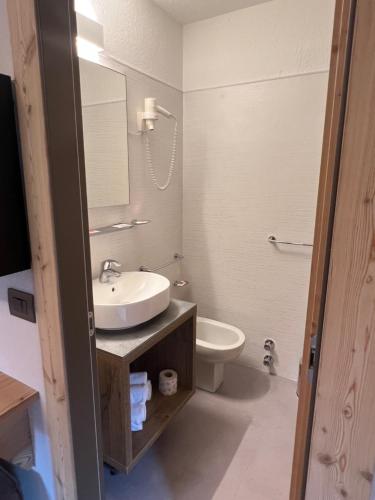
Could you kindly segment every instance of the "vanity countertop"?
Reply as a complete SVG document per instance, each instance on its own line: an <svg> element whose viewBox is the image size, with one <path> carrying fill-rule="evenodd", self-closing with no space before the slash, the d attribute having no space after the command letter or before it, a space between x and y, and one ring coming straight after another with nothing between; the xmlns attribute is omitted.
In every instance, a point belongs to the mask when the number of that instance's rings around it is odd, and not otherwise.
<svg viewBox="0 0 375 500"><path fill-rule="evenodd" d="M118 330L96 330L96 345L97 349L122 358L136 358L140 353L148 348L165 336L179 324L184 322L190 316L196 315L196 304L176 299L172 299L168 308L162 313L148 322L133 328Z"/></svg>

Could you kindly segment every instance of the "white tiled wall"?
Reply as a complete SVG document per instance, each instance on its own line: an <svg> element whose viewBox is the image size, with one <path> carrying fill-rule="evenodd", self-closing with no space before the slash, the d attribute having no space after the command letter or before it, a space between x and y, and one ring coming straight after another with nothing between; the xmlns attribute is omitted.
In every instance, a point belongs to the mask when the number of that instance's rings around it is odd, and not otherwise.
<svg viewBox="0 0 375 500"><path fill-rule="evenodd" d="M295 380L297 376L298 362L302 349L311 257L311 250L287 247L276 248L267 242L268 235L273 234L284 239L312 242L321 151L333 14L333 0L274 0L260 5L190 25L184 27L184 249L185 256L184 271L191 284L188 297L198 303L200 315L234 324L246 333L246 346L239 363L262 368L263 342L266 337L273 337L277 346L275 367L278 374Z"/></svg>
<svg viewBox="0 0 375 500"><path fill-rule="evenodd" d="M334 0L272 0L264 3L198 22L185 25L183 32L184 41L183 48L183 77L184 91L256 81L327 70L329 62Z"/></svg>

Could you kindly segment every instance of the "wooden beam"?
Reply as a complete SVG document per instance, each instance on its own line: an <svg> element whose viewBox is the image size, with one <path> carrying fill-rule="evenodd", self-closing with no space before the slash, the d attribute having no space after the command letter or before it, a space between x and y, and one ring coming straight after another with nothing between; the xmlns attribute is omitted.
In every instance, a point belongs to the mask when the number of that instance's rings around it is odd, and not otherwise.
<svg viewBox="0 0 375 500"><path fill-rule="evenodd" d="M8 10L13 58L16 93L24 172L32 256L32 266L35 288L38 328L42 353L44 381L46 393L49 438L51 442L57 498L73 500L77 499L70 416L63 345L55 244L50 188L50 180L47 149L45 121L41 76L41 69L35 7L34 0L8 0Z"/></svg>
<svg viewBox="0 0 375 500"><path fill-rule="evenodd" d="M375 370L375 207L375 4L374 0L357 0L350 73L337 196L322 342L306 495L306 499L345 499L366 500L370 499L375 467L375 394L374 390Z"/></svg>
<svg viewBox="0 0 375 500"><path fill-rule="evenodd" d="M354 0L337 0L335 11L327 101L320 175L314 238L314 243L308 301L303 358L299 381L299 401L295 439L290 499L299 500L303 498L310 433L309 425L312 406L312 386L308 375L310 360L311 338L318 335L324 311L324 301L331 241L332 227L341 143L347 81L348 77L348 55L350 51L350 36L353 13Z"/></svg>

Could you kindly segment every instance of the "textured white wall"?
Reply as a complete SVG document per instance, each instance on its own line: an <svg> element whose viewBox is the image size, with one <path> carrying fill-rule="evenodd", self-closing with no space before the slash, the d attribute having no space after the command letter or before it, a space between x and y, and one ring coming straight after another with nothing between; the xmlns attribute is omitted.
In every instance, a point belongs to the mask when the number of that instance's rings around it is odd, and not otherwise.
<svg viewBox="0 0 375 500"><path fill-rule="evenodd" d="M327 70L329 62L329 50L331 39L334 0L273 0L258 5L184 26L183 83L185 91L196 89L278 78L298 74Z"/></svg>
<svg viewBox="0 0 375 500"><path fill-rule="evenodd" d="M192 284L187 297L198 303L199 314L236 325L246 333L246 347L238 362L262 368L263 342L266 337L274 338L277 345L276 371L279 375L295 379L302 349L311 257L311 250L286 247L275 248L266 241L271 232L284 239L312 242L322 139L334 1L274 0L263 4L184 27L184 96L184 232L185 274ZM214 86L198 92L188 90Z"/></svg>
<svg viewBox="0 0 375 500"><path fill-rule="evenodd" d="M7 291L9 287L17 288L27 292L33 292L33 280L31 270L0 278L0 370L12 376L38 390L40 395L40 402L33 405L31 412L36 464L32 471L23 474L22 486L27 490L27 498L35 498L42 500L55 498L51 456L49 442L46 431L46 423L44 418L45 408L45 393L43 377L41 355L37 325L22 320L10 315L7 297ZM0 73L12 75L13 69L6 9L6 0L0 0Z"/></svg>
<svg viewBox="0 0 375 500"><path fill-rule="evenodd" d="M123 63L179 89L182 89L182 26L170 17L150 0L76 0L76 10L87 16L95 19L104 26L104 41L105 51Z"/></svg>

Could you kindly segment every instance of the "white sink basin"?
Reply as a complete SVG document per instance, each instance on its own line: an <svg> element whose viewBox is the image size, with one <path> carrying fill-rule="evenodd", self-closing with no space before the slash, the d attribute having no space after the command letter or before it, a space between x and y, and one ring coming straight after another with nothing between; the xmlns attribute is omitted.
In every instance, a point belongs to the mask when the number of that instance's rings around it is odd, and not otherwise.
<svg viewBox="0 0 375 500"><path fill-rule="evenodd" d="M93 281L93 290L95 314L95 323L97 328L113 330L114 329L123 329L132 327L148 321L166 309L170 302L170 283L168 279L158 274L146 272L123 272L119 278L113 278L113 283L102 283L97 279Z"/></svg>

